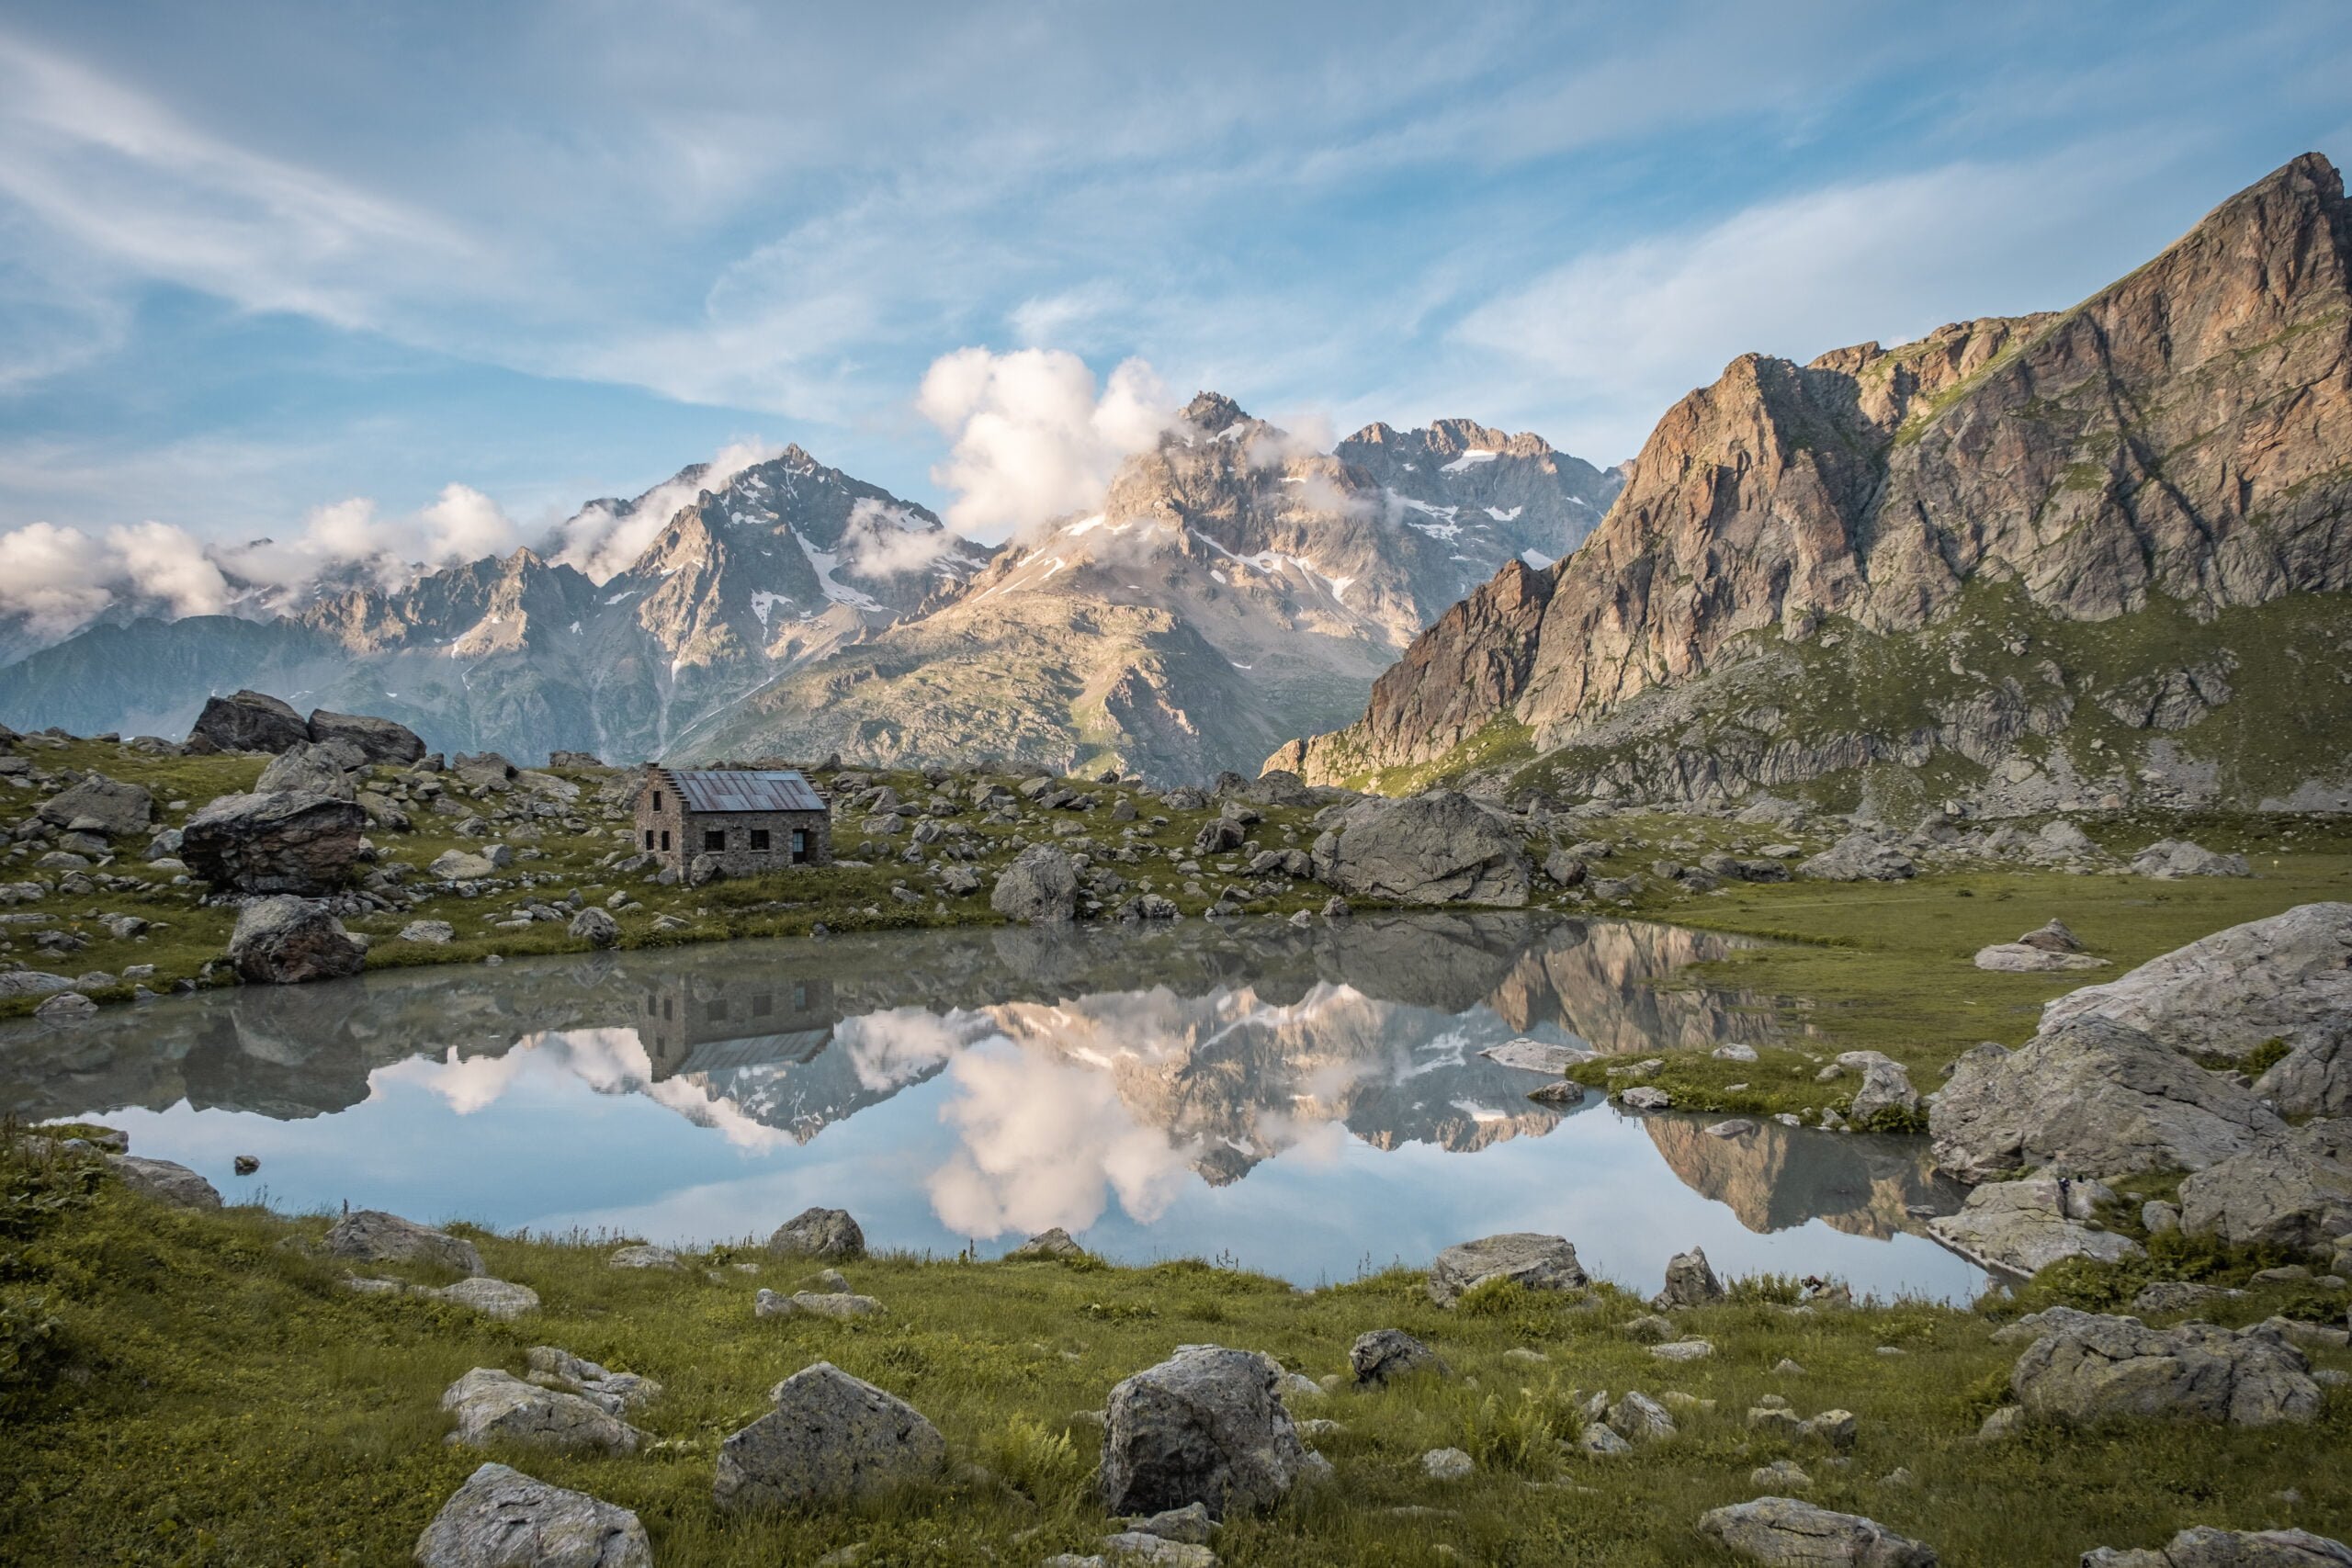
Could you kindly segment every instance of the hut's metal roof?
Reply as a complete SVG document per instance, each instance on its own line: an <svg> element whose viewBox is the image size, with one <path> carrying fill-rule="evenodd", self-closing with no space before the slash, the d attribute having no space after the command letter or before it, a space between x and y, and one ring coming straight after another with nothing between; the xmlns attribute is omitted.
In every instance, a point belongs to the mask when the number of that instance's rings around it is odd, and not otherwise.
<svg viewBox="0 0 2352 1568"><path fill-rule="evenodd" d="M690 810L706 813L828 810L826 804L800 772L787 770L672 770L668 772L684 806Z"/></svg>

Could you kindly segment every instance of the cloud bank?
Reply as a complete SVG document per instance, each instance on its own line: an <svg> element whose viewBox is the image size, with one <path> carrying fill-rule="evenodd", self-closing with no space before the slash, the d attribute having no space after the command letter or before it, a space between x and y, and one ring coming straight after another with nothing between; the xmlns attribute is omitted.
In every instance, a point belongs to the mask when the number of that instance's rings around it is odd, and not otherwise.
<svg viewBox="0 0 2352 1568"><path fill-rule="evenodd" d="M693 466L631 502L594 501L560 526L550 547L556 560L573 566L600 584L635 561L681 509L692 503L701 491L718 491L743 470L780 455L782 447L755 440L729 444L708 463Z"/></svg>
<svg viewBox="0 0 2352 1568"><path fill-rule="evenodd" d="M1100 389L1092 371L1074 354L1032 348L1001 355L967 346L936 359L924 376L916 401L917 410L953 442L949 456L931 471L933 481L956 493L943 516L955 532L992 543L1096 505L1122 459L1153 446L1176 417L1165 388L1148 364L1132 357L1118 366Z"/></svg>

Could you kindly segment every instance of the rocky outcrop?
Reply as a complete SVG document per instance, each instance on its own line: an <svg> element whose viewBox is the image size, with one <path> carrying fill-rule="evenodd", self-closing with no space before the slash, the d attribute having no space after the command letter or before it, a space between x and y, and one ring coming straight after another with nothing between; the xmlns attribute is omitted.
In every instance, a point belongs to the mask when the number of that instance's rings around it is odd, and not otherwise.
<svg viewBox="0 0 2352 1568"><path fill-rule="evenodd" d="M2076 691L1991 639L1981 663L1904 692L1829 681L1792 709L1810 671L1848 658L1834 643L1908 637L1932 626L1978 583L2008 583L2031 614L2061 626L2109 620L2171 604L2196 615L2352 587L2352 477L2340 459L2352 439L2352 210L2327 160L2307 153L2226 202L2159 257L2063 314L1955 323L1892 351L1869 343L1803 365L1750 354L1667 413L1636 458L1627 487L1583 549L1545 570L1510 564L1415 641L1352 726L1276 754L1312 783L1437 762L1494 725L1553 759L1559 788L1625 787L1654 798L1713 798L1889 761L1918 766L1939 754L2048 777L2017 741L2063 729ZM2160 743L2188 756L2202 716L2230 687L2196 671L2128 669L2091 689L2136 726L2183 725ZM1732 694L1746 665L1775 671L1744 703L1708 706L1702 687ZM2210 797L2256 805L2270 786L2215 779ZM1679 738L1702 717L1717 731L1686 746Z"/></svg>
<svg viewBox="0 0 2352 1568"><path fill-rule="evenodd" d="M2150 845L2133 857L2130 867L2135 874L2167 880L2191 876L2251 876L2251 867L2244 855L2217 853L2185 840L2165 840Z"/></svg>
<svg viewBox="0 0 2352 1568"><path fill-rule="evenodd" d="M2237 1532L2200 1525L2179 1532L2162 1549L2123 1550L2102 1547L2082 1554L2078 1568L2352 1568L2352 1547L2301 1529Z"/></svg>
<svg viewBox="0 0 2352 1568"><path fill-rule="evenodd" d="M107 1155L107 1164L130 1190L141 1195L175 1207L219 1210L223 1200L214 1186L194 1170L175 1162L120 1154Z"/></svg>
<svg viewBox="0 0 2352 1568"><path fill-rule="evenodd" d="M315 895L333 891L348 881L358 858L367 816L356 803L320 795L285 792L220 795L188 818L182 830L180 856L192 873L221 889L243 893Z"/></svg>
<svg viewBox="0 0 2352 1568"><path fill-rule="evenodd" d="M999 874L990 897L991 909L1009 919L1030 924L1057 924L1069 922L1075 916L1078 882L1075 865L1069 854L1049 845L1035 844L1024 849Z"/></svg>
<svg viewBox="0 0 2352 1568"><path fill-rule="evenodd" d="M481 1255L471 1243L381 1211L360 1210L343 1214L326 1234L321 1248L327 1256L363 1261L421 1263L476 1277L484 1271Z"/></svg>
<svg viewBox="0 0 2352 1568"><path fill-rule="evenodd" d="M1534 1233L1506 1233L1447 1247L1433 1261L1427 1287L1430 1299L1441 1307L1452 1306L1464 1293L1493 1280L1506 1280L1532 1291L1568 1291L1581 1289L1590 1283L1573 1246L1564 1238Z"/></svg>
<svg viewBox="0 0 2352 1568"><path fill-rule="evenodd" d="M290 792L325 795L346 800L356 800L356 788L335 754L325 748L303 741L279 754L265 768L256 783L254 794Z"/></svg>
<svg viewBox="0 0 2352 1568"><path fill-rule="evenodd" d="M773 1232L766 1245L768 1251L787 1257L803 1258L828 1262L851 1260L864 1257L866 1244L860 1225L845 1210L810 1207Z"/></svg>
<svg viewBox="0 0 2352 1568"><path fill-rule="evenodd" d="M1436 792L1392 802L1369 798L1347 808L1314 843L1312 866L1317 879L1351 896L1419 905L1461 902L1506 907L1524 906L1532 886L1532 863L1517 832L1490 809L1458 793Z"/></svg>
<svg viewBox="0 0 2352 1568"><path fill-rule="evenodd" d="M820 1360L786 1378L771 1392L775 1409L730 1435L721 1445L713 1497L720 1506L804 1506L812 1503L844 1501L936 1473L945 1458L945 1443L934 1426L905 1401Z"/></svg>
<svg viewBox="0 0 2352 1568"><path fill-rule="evenodd" d="M2106 1263L2143 1255L2139 1244L2118 1233L2094 1229L2067 1212L2059 1182L2054 1178L1988 1182L1971 1190L1960 1213L1928 1220L1929 1234L1960 1254L1985 1267L2027 1277L2064 1258L2086 1257Z"/></svg>
<svg viewBox="0 0 2352 1568"><path fill-rule="evenodd" d="M1279 1396L1280 1369L1270 1358L1250 1351L1196 1345L1118 1383L1108 1397L1099 1488L1104 1506L1113 1514L1152 1514L1201 1503L1216 1518L1270 1507L1282 1501L1309 1472L1313 1462Z"/></svg>
<svg viewBox="0 0 2352 1568"><path fill-rule="evenodd" d="M1917 865L1901 848L1869 832L1857 832L1846 836L1830 848L1802 862L1796 866L1796 874L1806 879L1838 882L1907 880L1917 874Z"/></svg>
<svg viewBox="0 0 2352 1568"><path fill-rule="evenodd" d="M282 752L311 739L307 724L292 707L277 698L252 690L240 690L228 697L213 696L206 702L187 739L193 750L221 752Z"/></svg>
<svg viewBox="0 0 2352 1568"><path fill-rule="evenodd" d="M1797 1499L1770 1496L1708 1511L1700 1519L1698 1529L1744 1561L1791 1568L1828 1568L1832 1565L1849 1565L1853 1568L1934 1568L1939 1560L1936 1551L1864 1517L1836 1512Z"/></svg>
<svg viewBox="0 0 2352 1568"><path fill-rule="evenodd" d="M315 708L305 724L312 742L323 744L338 742L356 748L369 763L403 765L420 761L427 754L424 740L407 727L388 718L335 713Z"/></svg>
<svg viewBox="0 0 2352 1568"><path fill-rule="evenodd" d="M1965 1181L1986 1181L2055 1164L2102 1178L2160 1169L2199 1170L2253 1149L2283 1129L2283 1122L2250 1092L2196 1066L2177 1051L2142 1032L2105 1018L2083 1015L2052 1027L2014 1053L1983 1049L1962 1057L1930 1111L1930 1127L1938 1168Z"/></svg>
<svg viewBox="0 0 2352 1568"><path fill-rule="evenodd" d="M2121 1416L2192 1418L2247 1427L2312 1421L2318 1412L2321 1394L2301 1352L2261 1327L2234 1331L2193 1322L2157 1331L2134 1319L2057 1308L2040 1314L2040 1334L2021 1355L2012 1373L2011 1389L2019 1405L2033 1415L2089 1423Z"/></svg>
<svg viewBox="0 0 2352 1568"><path fill-rule="evenodd" d="M364 966L366 950L322 905L287 895L257 900L241 910L226 954L240 976L250 983L277 985L299 984L357 975Z"/></svg>
<svg viewBox="0 0 2352 1568"><path fill-rule="evenodd" d="M583 1494L544 1483L500 1463L484 1463L451 1495L418 1539L413 1555L422 1568L654 1568L646 1531L634 1513Z"/></svg>
<svg viewBox="0 0 2352 1568"><path fill-rule="evenodd" d="M153 819L153 797L145 788L93 773L40 803L34 815L51 827L115 838L127 838L144 834Z"/></svg>
<svg viewBox="0 0 2352 1568"><path fill-rule="evenodd" d="M1690 1251L1673 1256L1666 1265L1664 1287L1650 1303L1662 1311L1703 1306L1723 1299L1725 1291L1711 1266L1702 1248L1693 1247Z"/></svg>
<svg viewBox="0 0 2352 1568"><path fill-rule="evenodd" d="M2145 1032L2169 1046L2199 1057L2240 1058L2276 1039L2312 1055L2333 1052L2352 1040L2352 903L2314 903L2213 933L2150 961L2109 982L2073 991L2046 1004L2041 1022L2044 1032L2094 1016ZM2322 1107L2314 1102L2308 1110L2280 1107L2304 1115Z"/></svg>
<svg viewBox="0 0 2352 1568"><path fill-rule="evenodd" d="M2180 1226L2190 1235L2211 1234L2235 1245L2271 1245L2299 1250L2326 1247L2352 1233L2352 1118L2315 1121L2267 1140L2255 1148L2215 1164L2187 1178L2180 1186Z"/></svg>
<svg viewBox="0 0 2352 1568"><path fill-rule="evenodd" d="M644 1433L622 1421L604 1406L577 1393L544 1387L498 1369L476 1368L451 1384L443 1396L440 1409L456 1416L451 1441L475 1449L518 1445L566 1452L633 1453L648 1440Z"/></svg>

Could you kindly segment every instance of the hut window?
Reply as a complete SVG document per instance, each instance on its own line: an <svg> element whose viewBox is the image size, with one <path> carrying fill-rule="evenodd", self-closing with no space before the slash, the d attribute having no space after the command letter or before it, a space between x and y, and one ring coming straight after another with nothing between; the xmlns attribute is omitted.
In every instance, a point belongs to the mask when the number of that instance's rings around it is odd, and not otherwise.
<svg viewBox="0 0 2352 1568"><path fill-rule="evenodd" d="M665 829L660 832L660 848L662 852L668 852L671 848L671 836L669 830Z"/></svg>
<svg viewBox="0 0 2352 1568"><path fill-rule="evenodd" d="M644 833L644 848L648 851L653 850L655 846L655 835L653 831L649 829Z"/></svg>
<svg viewBox="0 0 2352 1568"><path fill-rule="evenodd" d="M804 830L794 830L791 835L791 854L795 863L805 862L808 858L808 833Z"/></svg>
<svg viewBox="0 0 2352 1568"><path fill-rule="evenodd" d="M722 852L725 848L725 829L713 829L705 830L703 837L704 847L707 852Z"/></svg>
<svg viewBox="0 0 2352 1568"><path fill-rule="evenodd" d="M765 829L754 829L750 830L750 848L756 852L765 852L771 849L771 839L770 830Z"/></svg>
<svg viewBox="0 0 2352 1568"><path fill-rule="evenodd" d="M663 796L661 791L657 790L652 793L651 809L658 813L663 808Z"/></svg>

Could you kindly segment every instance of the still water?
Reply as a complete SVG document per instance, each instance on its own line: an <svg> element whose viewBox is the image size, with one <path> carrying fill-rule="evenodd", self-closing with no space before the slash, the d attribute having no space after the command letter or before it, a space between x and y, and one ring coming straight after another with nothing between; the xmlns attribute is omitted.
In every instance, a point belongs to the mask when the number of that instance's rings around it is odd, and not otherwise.
<svg viewBox="0 0 2352 1568"><path fill-rule="evenodd" d="M676 1245L760 1235L810 1203L851 1209L876 1247L993 1255L1053 1224L1118 1261L1216 1257L1310 1285L1427 1259L1453 1241L1513 1229L1566 1235L1594 1273L1653 1291L1671 1253L1702 1244L1720 1272L1833 1273L1872 1293L1967 1297L1984 1276L1923 1236L1924 1215L1955 1208L1958 1194L1930 1179L1924 1143L1765 1127L1732 1142L1704 1134L1706 1118L1628 1116L1595 1099L1562 1111L1525 1100L1544 1078L1480 1055L1521 1036L1622 1055L1774 1038L1772 1014L1753 997L1650 983L1726 950L1726 938L1653 925L1481 913L1371 918L1315 929L1188 921L1169 930L987 931L732 944L380 973L348 982L209 993L64 1026L0 1027L0 1110L26 1120L91 1116L128 1130L134 1151L193 1166L230 1198L294 1210L374 1206L425 1221L610 1233ZM260 1156L257 1176L232 1175L238 1154Z"/></svg>

